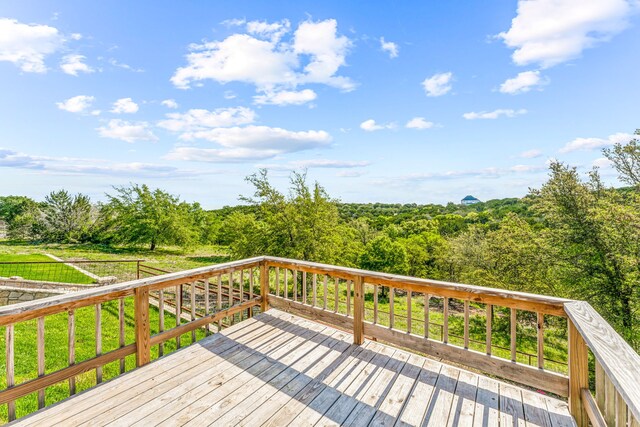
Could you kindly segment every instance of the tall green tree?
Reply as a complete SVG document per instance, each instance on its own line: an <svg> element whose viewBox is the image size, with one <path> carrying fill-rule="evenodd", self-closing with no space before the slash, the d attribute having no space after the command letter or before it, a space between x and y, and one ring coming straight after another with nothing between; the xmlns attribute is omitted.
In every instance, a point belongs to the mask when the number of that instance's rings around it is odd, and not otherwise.
<svg viewBox="0 0 640 427"><path fill-rule="evenodd" d="M536 194L538 196L534 205L542 214L549 228L550 247L558 249L553 253L558 263L556 271L570 296L589 301L611 322L632 345L638 345L637 311L640 288L640 199L634 194L623 200L620 193L603 185L597 171L593 171L586 182L582 182L576 170L560 163L552 163L550 178Z"/></svg>
<svg viewBox="0 0 640 427"><path fill-rule="evenodd" d="M44 201L41 206L42 216L41 220L42 226L42 234L44 238L49 241L66 243L82 241L88 237L93 222L92 215L92 207L91 202L88 196L81 194L73 196L65 190L61 190L56 192L52 192L46 196Z"/></svg>
<svg viewBox="0 0 640 427"><path fill-rule="evenodd" d="M150 250L155 250L158 245L170 245L183 246L191 244L199 238L199 232L194 215L199 212L199 206L194 206L182 201L177 197L159 189L151 190L148 186L132 184L128 187L114 187L115 194L106 194L108 201L102 208L103 235L108 239L116 243L137 244L147 244Z"/></svg>
<svg viewBox="0 0 640 427"><path fill-rule="evenodd" d="M603 150L603 154L611 161L618 172L620 180L628 184L638 187L640 186L640 140L637 138L633 138L627 144L617 143L611 148L607 148ZM636 129L634 136L640 136L640 129Z"/></svg>
<svg viewBox="0 0 640 427"><path fill-rule="evenodd" d="M290 185L288 197L280 192L269 182L266 169L246 178L256 188L253 197L242 197L241 199L259 207L259 218L264 224L264 249L266 254L314 261L331 263L339 261L341 237L340 233L341 223L335 200L330 198L324 188L316 182L311 187L307 184L306 173L292 172L290 179Z"/></svg>

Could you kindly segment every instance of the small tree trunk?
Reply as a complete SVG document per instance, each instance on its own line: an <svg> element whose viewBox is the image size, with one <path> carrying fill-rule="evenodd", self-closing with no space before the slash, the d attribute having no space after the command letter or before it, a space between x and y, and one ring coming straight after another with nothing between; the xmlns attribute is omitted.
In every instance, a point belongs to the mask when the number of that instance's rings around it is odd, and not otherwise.
<svg viewBox="0 0 640 427"><path fill-rule="evenodd" d="M150 245L150 249L151 251L155 250L156 246L156 244L155 240L152 240Z"/></svg>

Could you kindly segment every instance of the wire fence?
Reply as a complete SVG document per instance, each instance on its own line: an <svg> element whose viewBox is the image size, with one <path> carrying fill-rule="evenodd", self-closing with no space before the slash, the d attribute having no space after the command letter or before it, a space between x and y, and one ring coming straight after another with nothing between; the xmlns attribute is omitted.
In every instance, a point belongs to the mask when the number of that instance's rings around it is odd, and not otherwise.
<svg viewBox="0 0 640 427"><path fill-rule="evenodd" d="M95 284L99 285L123 282L139 278L139 265L142 260L101 260L97 261L81 260L49 261L12 261L0 262L0 279L25 280L61 283L80 284Z"/></svg>

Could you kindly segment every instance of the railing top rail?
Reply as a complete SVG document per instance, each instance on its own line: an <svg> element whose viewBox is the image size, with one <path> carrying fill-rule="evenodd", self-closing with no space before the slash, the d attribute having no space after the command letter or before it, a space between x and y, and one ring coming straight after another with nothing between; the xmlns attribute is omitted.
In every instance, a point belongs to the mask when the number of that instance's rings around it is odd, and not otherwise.
<svg viewBox="0 0 640 427"><path fill-rule="evenodd" d="M0 265L30 264L71 264L104 263L124 263L143 262L146 260L140 259L126 259L124 260L64 260L58 261L54 260L48 261L4 261L0 262Z"/></svg>
<svg viewBox="0 0 640 427"><path fill-rule="evenodd" d="M626 403L636 420L640 420L640 357L609 324L609 323L600 316L591 305L584 301L574 301L565 304L566 313L577 329L611 381Z"/></svg>
<svg viewBox="0 0 640 427"><path fill-rule="evenodd" d="M298 260L267 256L265 260L270 263L291 268L305 268L322 273L333 274L347 278L361 276L369 283L378 283L403 288L409 285L411 290L421 292L422 287L426 293L432 290L449 294L454 297L464 298L491 303L497 301L501 301L507 306L517 305L508 303L509 300L525 304L528 310L535 311L537 306L541 312L562 316L566 316L563 305L574 300L548 296L479 286L419 278L338 266Z"/></svg>
<svg viewBox="0 0 640 427"><path fill-rule="evenodd" d="M89 289L59 296L50 297L28 302L0 307L0 326L28 319L20 319L21 315L43 309L51 309L58 307L63 311L67 305L85 300L97 299L112 294L130 294L137 288L170 282L179 282L183 280L194 280L207 277L221 271L253 265L262 261L265 257L256 257L247 259L198 268L157 276Z"/></svg>

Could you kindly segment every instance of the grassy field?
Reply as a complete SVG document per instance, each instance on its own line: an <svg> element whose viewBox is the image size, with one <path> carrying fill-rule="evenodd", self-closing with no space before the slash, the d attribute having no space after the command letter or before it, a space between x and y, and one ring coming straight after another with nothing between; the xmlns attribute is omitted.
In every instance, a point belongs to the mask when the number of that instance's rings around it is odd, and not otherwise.
<svg viewBox="0 0 640 427"><path fill-rule="evenodd" d="M50 262L55 260L40 253L17 254L15 253L4 253L0 252L0 277L7 277L18 276L30 280L35 280L81 284L90 284L95 282L92 278L67 265L60 263L34 264L2 264L7 262L12 263L39 262Z"/></svg>
<svg viewBox="0 0 640 427"><path fill-rule="evenodd" d="M15 324L15 380L17 384L33 379L37 377L37 337L36 320ZM45 373L50 373L68 366L68 347L67 343L68 331L68 313L62 313L45 317ZM76 332L76 363L95 357L95 307L86 307L75 310ZM117 349L119 340L118 331L118 301L112 301L102 305L102 329L103 353ZM133 343L135 331L133 297L125 298L125 344ZM50 405L69 396L68 381L46 388L46 404ZM33 393L18 400L16 404L17 416L20 417L37 410L37 394ZM75 377L77 393L96 385L96 374L94 370ZM103 381L119 375L119 361L103 366ZM158 310L151 305L150 310L151 334L158 333ZM6 375L5 358L2 356L0 368L0 389L6 388ZM0 354L5 355L5 328L0 328ZM135 355L131 355L126 358L126 371L135 368ZM0 422L7 422L7 406L3 404L0 408ZM175 325L175 316L165 311L165 325ZM176 349L175 339L165 343L165 354ZM181 336L181 342L183 346L191 343L191 333ZM152 351L152 359L158 358L158 346L153 346ZM199 329L195 338L201 339L205 333Z"/></svg>

